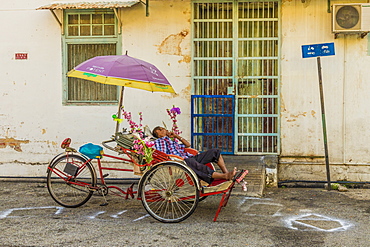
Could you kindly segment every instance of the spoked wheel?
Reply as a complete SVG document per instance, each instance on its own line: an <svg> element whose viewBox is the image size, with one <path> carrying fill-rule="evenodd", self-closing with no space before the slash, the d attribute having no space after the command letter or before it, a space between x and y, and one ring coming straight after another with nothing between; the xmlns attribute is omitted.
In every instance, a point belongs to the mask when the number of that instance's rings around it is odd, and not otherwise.
<svg viewBox="0 0 370 247"><path fill-rule="evenodd" d="M194 212L199 200L199 192L196 185L196 178L185 168L179 164L173 163L166 163L156 167L148 171L143 178L142 184L141 197L143 205L148 213L153 217L159 221L167 223L176 223L184 220Z"/></svg>
<svg viewBox="0 0 370 247"><path fill-rule="evenodd" d="M75 154L69 154L67 155L62 155L51 163L48 168L47 175L47 188L52 198L59 204L65 207L79 207L88 201L91 197L93 193L92 187L95 187L96 183L96 176L94 168L91 165L85 158Z"/></svg>

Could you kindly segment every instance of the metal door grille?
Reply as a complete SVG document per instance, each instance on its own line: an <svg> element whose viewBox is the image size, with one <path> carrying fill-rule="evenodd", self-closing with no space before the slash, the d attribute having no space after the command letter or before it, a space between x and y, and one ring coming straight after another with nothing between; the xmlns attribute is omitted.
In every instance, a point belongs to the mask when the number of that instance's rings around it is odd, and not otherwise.
<svg viewBox="0 0 370 247"><path fill-rule="evenodd" d="M275 154L279 152L279 37L279 0L261 1L203 1L194 0L193 5L193 95L221 95L234 94L236 98L235 123L235 144L234 151L238 154Z"/></svg>
<svg viewBox="0 0 370 247"><path fill-rule="evenodd" d="M233 154L234 152L233 148L234 144L234 123L235 101L233 95L215 95L211 96L203 95L202 96L196 95L192 95L191 100L191 109L192 114L191 116L192 122L191 127L193 148L194 148L200 151L204 151L215 147L219 148L223 154Z"/></svg>

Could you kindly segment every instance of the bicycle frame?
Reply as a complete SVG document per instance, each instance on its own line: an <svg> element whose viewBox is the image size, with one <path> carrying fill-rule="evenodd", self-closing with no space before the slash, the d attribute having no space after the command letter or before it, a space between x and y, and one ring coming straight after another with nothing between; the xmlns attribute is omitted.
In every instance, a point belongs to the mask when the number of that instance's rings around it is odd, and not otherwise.
<svg viewBox="0 0 370 247"><path fill-rule="evenodd" d="M211 195L222 194L222 196L214 220L215 222L221 210L227 203L236 182L240 183L249 172L246 170L242 170L231 180L216 180L206 187L202 187L196 173L179 158L175 159L166 154L159 151L155 150L153 154L153 160L148 164L139 164L139 160L137 154L134 150L128 149L121 146L112 147L106 144L116 140L111 140L102 142L103 146L124 156L119 157L115 155L103 154L101 156L107 158L140 167L150 167L143 174L138 184L138 191L133 190L134 182L125 190L115 185L108 185L106 179L107 175L103 171L134 172L136 169L121 168L111 167L102 162L101 158L96 158L96 166L93 165L93 159L89 158L85 155L70 147L70 138L66 138L62 143L61 147L65 149L65 152L58 155L53 158L48 167L49 172L47 182L48 188L54 200L63 206L70 207L77 207L82 205L88 201L95 190L104 196L105 203L101 204L103 206L108 204L105 197L112 188L121 193L113 191L112 194L127 198L134 198L137 193L137 200L141 200L146 210L154 217L158 220L164 222L178 222L188 217L194 210L200 197L204 198ZM54 189L50 173L54 174L61 179L67 184L84 187L83 191L87 192L86 196L80 193L75 196L79 201L75 202L62 199L64 195L62 191ZM164 218L160 215L163 211L157 211L156 207L163 208L166 203L168 203L165 208L169 207L176 211L181 206L171 206L172 203L178 204L185 201L190 206L186 208L178 218ZM153 178L163 184L154 188L149 181ZM91 175L86 174L84 178L84 169ZM57 165L61 163L64 164L64 168ZM84 179L89 179L90 183L84 181ZM148 191L146 185L150 186ZM164 178L162 174L167 174ZM178 190L185 191L179 193ZM55 195L53 191L57 191Z"/></svg>
<svg viewBox="0 0 370 247"><path fill-rule="evenodd" d="M80 181L76 182L72 181L73 177L75 177L81 174L86 167L86 164L90 162L93 159L89 159L85 161L82 165L83 166L79 166L78 171L78 173L74 175L70 175L65 172L58 169L51 169L50 165L52 164L55 159L53 159L48 167L48 170L55 174L60 178L64 180L67 184L71 184L81 186L86 187L86 186L90 188L91 187L90 184ZM60 157L65 154L67 155L67 160L68 158L69 152L65 152L67 153L63 153L55 157ZM64 178L66 177L67 179Z"/></svg>
<svg viewBox="0 0 370 247"><path fill-rule="evenodd" d="M63 155L67 155L67 160L68 162L68 157L72 154L80 156L85 162L82 164L78 164L79 168L77 174L71 175L65 172L55 168L52 170L49 164L48 170L49 170L60 178L64 180L67 184L71 184L84 187L88 187L91 190L95 191L100 190L104 187L110 189L115 189L127 196L126 199L131 195L132 199L137 192L132 190L133 185L125 191L120 188L116 186L106 184L104 172L106 170L120 171L127 172L133 172L133 169L117 168L110 167L104 166L100 159L97 159L97 168L99 176L97 179L101 184L96 186L91 186L91 184L80 181L73 181L73 178L76 177L82 173L86 167L86 163L90 163L96 176L96 171L94 166L92 164L93 159L87 158L83 155L74 150L72 151L69 150L64 153L62 153L57 156L49 163L51 164L59 157ZM130 158L124 158L105 154L102 156L122 161L134 163L133 159L128 156ZM71 164L76 164L72 162Z"/></svg>

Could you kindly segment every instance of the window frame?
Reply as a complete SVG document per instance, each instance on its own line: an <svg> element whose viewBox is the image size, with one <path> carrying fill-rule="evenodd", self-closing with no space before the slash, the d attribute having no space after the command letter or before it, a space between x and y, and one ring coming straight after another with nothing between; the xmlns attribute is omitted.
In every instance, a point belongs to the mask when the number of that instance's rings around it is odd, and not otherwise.
<svg viewBox="0 0 370 247"><path fill-rule="evenodd" d="M117 90L116 100L112 101L97 101L73 102L69 101L68 96L68 78L66 74L68 73L68 44L116 44L116 55L122 54L122 35L120 31L117 18L112 9L90 9L86 10L76 9L73 10L64 10L63 17L65 21L63 28L64 33L62 36L62 75L63 73L62 82L63 85L62 102L63 105L115 105L118 103L119 99L120 90ZM67 15L72 14L83 14L81 13L87 14L108 13L114 15L115 24L115 35L103 36L68 36L68 20Z"/></svg>

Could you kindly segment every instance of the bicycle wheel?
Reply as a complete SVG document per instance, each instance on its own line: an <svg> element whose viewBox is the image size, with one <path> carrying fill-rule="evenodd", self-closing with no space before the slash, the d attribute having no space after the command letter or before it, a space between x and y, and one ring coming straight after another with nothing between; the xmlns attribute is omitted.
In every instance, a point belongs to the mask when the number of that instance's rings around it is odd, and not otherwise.
<svg viewBox="0 0 370 247"><path fill-rule="evenodd" d="M159 165L148 171L143 178L141 184L142 188L141 193L141 198L143 205L148 213L153 217L159 221L167 223L176 223L184 220L194 212L199 200L199 192L196 185L196 181L193 175L185 168L179 164L173 163L164 163L166 164Z"/></svg>
<svg viewBox="0 0 370 247"><path fill-rule="evenodd" d="M92 187L95 187L96 183L96 176L94 168L91 165L86 159L79 155L73 154L63 155L55 160L49 165L47 173L47 188L52 198L59 204L65 207L79 207L88 201L91 197L93 193Z"/></svg>

